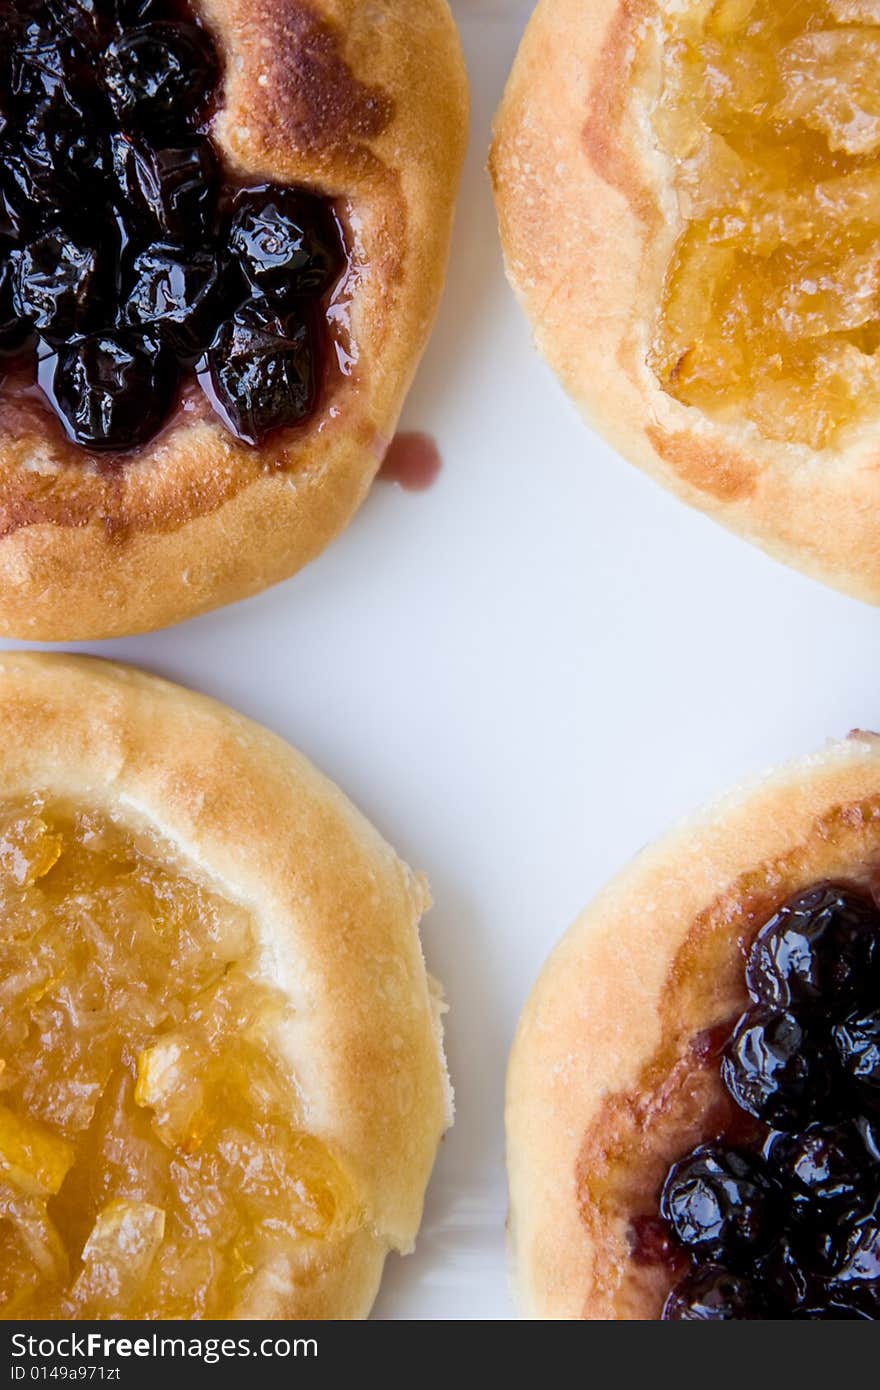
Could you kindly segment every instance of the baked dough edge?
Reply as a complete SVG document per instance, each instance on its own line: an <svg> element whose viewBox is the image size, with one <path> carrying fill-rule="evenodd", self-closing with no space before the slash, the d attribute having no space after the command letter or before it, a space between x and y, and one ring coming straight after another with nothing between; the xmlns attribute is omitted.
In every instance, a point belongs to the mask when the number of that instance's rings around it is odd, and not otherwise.
<svg viewBox="0 0 880 1390"><path fill-rule="evenodd" d="M353 1235L315 1248L305 1244L295 1284L269 1269L243 1314L249 1318L355 1318L370 1312L388 1250L410 1251L419 1227L426 1188L441 1136L452 1120L452 1097L443 1054L440 988L426 973L417 927L431 900L424 878L414 874L339 789L283 740L213 700L134 669L92 658L50 654L0 653L0 719L5 735L0 760L0 797L15 797L39 790L102 810L127 825L151 827L210 888L249 908L259 933L262 971L286 993L294 1010L284 1035L307 1131L329 1145L346 1170L365 1212L365 1226Z"/></svg>

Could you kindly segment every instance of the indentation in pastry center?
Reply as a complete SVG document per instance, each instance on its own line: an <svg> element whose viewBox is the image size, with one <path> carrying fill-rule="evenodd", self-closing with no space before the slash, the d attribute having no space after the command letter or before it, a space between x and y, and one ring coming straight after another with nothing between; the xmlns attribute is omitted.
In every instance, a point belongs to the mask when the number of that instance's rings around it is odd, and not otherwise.
<svg viewBox="0 0 880 1390"><path fill-rule="evenodd" d="M675 163L675 190L684 224L669 263L649 363L664 390L679 400L727 422L752 421L765 437L821 448L880 406L880 251L880 0L695 0L665 18L661 94L652 119L659 146Z"/></svg>
<svg viewBox="0 0 880 1390"><path fill-rule="evenodd" d="M106 816L32 798L0 811L0 1318L217 1317L247 1308L266 1268L280 1269L311 1242L341 1237L359 1222L349 1182L332 1154L298 1124L295 1082L278 1043L289 1005L282 992L259 978L259 950L250 914L200 883L154 835L126 830Z"/></svg>

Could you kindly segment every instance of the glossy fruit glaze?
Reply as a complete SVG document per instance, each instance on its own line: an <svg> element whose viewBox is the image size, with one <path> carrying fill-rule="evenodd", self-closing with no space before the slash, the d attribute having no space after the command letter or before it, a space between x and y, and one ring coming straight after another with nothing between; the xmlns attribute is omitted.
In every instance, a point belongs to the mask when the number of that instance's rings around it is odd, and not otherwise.
<svg viewBox="0 0 880 1390"><path fill-rule="evenodd" d="M692 0L687 5L664 5L661 87L653 122L659 148L674 161L675 190L683 224L668 269L649 362L662 387L677 399L725 422L751 422L764 437L821 448L836 443L841 430L872 418L880 405L880 263L876 248L880 226L880 2L873 0Z"/></svg>
<svg viewBox="0 0 880 1390"><path fill-rule="evenodd" d="M259 978L259 948L250 914L194 875L153 833L128 830L108 817L31 796L0 811L0 1318L221 1317L247 1310L268 1268L282 1272L311 1245L346 1235L360 1220L346 1176L334 1156L303 1127L294 1078L277 1043L289 1009L279 989Z"/></svg>
<svg viewBox="0 0 880 1390"><path fill-rule="evenodd" d="M747 956L746 979L751 1003L729 1033L720 1058L720 1076L733 1107L726 1133L688 1153L670 1167L659 1201L661 1222L650 1227L651 1250L672 1268L689 1258L690 1269L669 1294L663 1315L668 1320L813 1319L877 1319L880 1315L880 912L872 898L845 884L820 884L791 898L759 931Z"/></svg>
<svg viewBox="0 0 880 1390"><path fill-rule="evenodd" d="M192 8L172 0L0 0L0 400L14 394L49 405L71 443L100 456L123 454L148 444L170 419L183 390L194 376L214 410L237 438L257 446L273 431L303 423L315 408L322 376L327 334L325 298L344 265L341 232L329 203L296 187L243 187L230 180L210 136L210 116L221 92L222 66L212 39Z"/></svg>

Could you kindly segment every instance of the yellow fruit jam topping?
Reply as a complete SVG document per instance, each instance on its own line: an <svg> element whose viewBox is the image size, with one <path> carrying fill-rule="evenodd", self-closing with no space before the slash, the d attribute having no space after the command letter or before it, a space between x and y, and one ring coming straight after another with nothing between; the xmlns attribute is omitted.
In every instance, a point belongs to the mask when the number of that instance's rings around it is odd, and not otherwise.
<svg viewBox="0 0 880 1390"><path fill-rule="evenodd" d="M306 1243L343 1237L360 1221L350 1185L334 1156L298 1125L296 1085L278 1041L291 1009L282 992L258 979L259 946L250 914L212 889L152 833L127 830L106 816L34 798L0 809L0 1316L7 1318L222 1317L247 1308L261 1279L302 1259Z"/></svg>
<svg viewBox="0 0 880 1390"><path fill-rule="evenodd" d="M677 199L684 225L670 263L649 362L663 388L677 399L723 421L753 421L764 437L821 448L834 442L843 427L861 422L880 407L880 0L693 0L665 6L662 83L653 123L659 145L675 162Z"/></svg>

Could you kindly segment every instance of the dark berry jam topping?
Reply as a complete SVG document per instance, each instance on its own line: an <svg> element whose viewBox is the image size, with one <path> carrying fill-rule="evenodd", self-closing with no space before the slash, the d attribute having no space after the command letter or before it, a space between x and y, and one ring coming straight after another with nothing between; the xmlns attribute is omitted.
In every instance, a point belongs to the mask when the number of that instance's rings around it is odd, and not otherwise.
<svg viewBox="0 0 880 1390"><path fill-rule="evenodd" d="M343 269L344 253L338 224L328 203L296 187L243 187L226 176L207 130L223 74L213 39L190 8L179 0L0 0L0 392L34 379L70 441L94 453L122 453L147 444L169 421L185 378L195 378L226 427L241 440L259 446L272 431L305 421L314 408L321 381L327 325L323 302Z"/></svg>
<svg viewBox="0 0 880 1390"><path fill-rule="evenodd" d="M754 1320L766 1318L768 1314L762 1304L759 1288L746 1277L709 1265L694 1269L674 1288L667 1301L663 1317L669 1320Z"/></svg>
<svg viewBox="0 0 880 1390"><path fill-rule="evenodd" d="M687 1258L691 1268L669 1293L662 1317L667 1320L816 1319L880 1319L880 912L870 897L847 885L822 884L792 898L758 932L747 959L746 980L752 1003L735 1024L720 1055L720 1077L738 1115L751 1117L752 1137L744 1138L735 1119L724 1138L699 1146L671 1166L659 1198L660 1217L670 1245L663 1258L673 1271ZM652 1248L664 1249L655 1230Z"/></svg>

